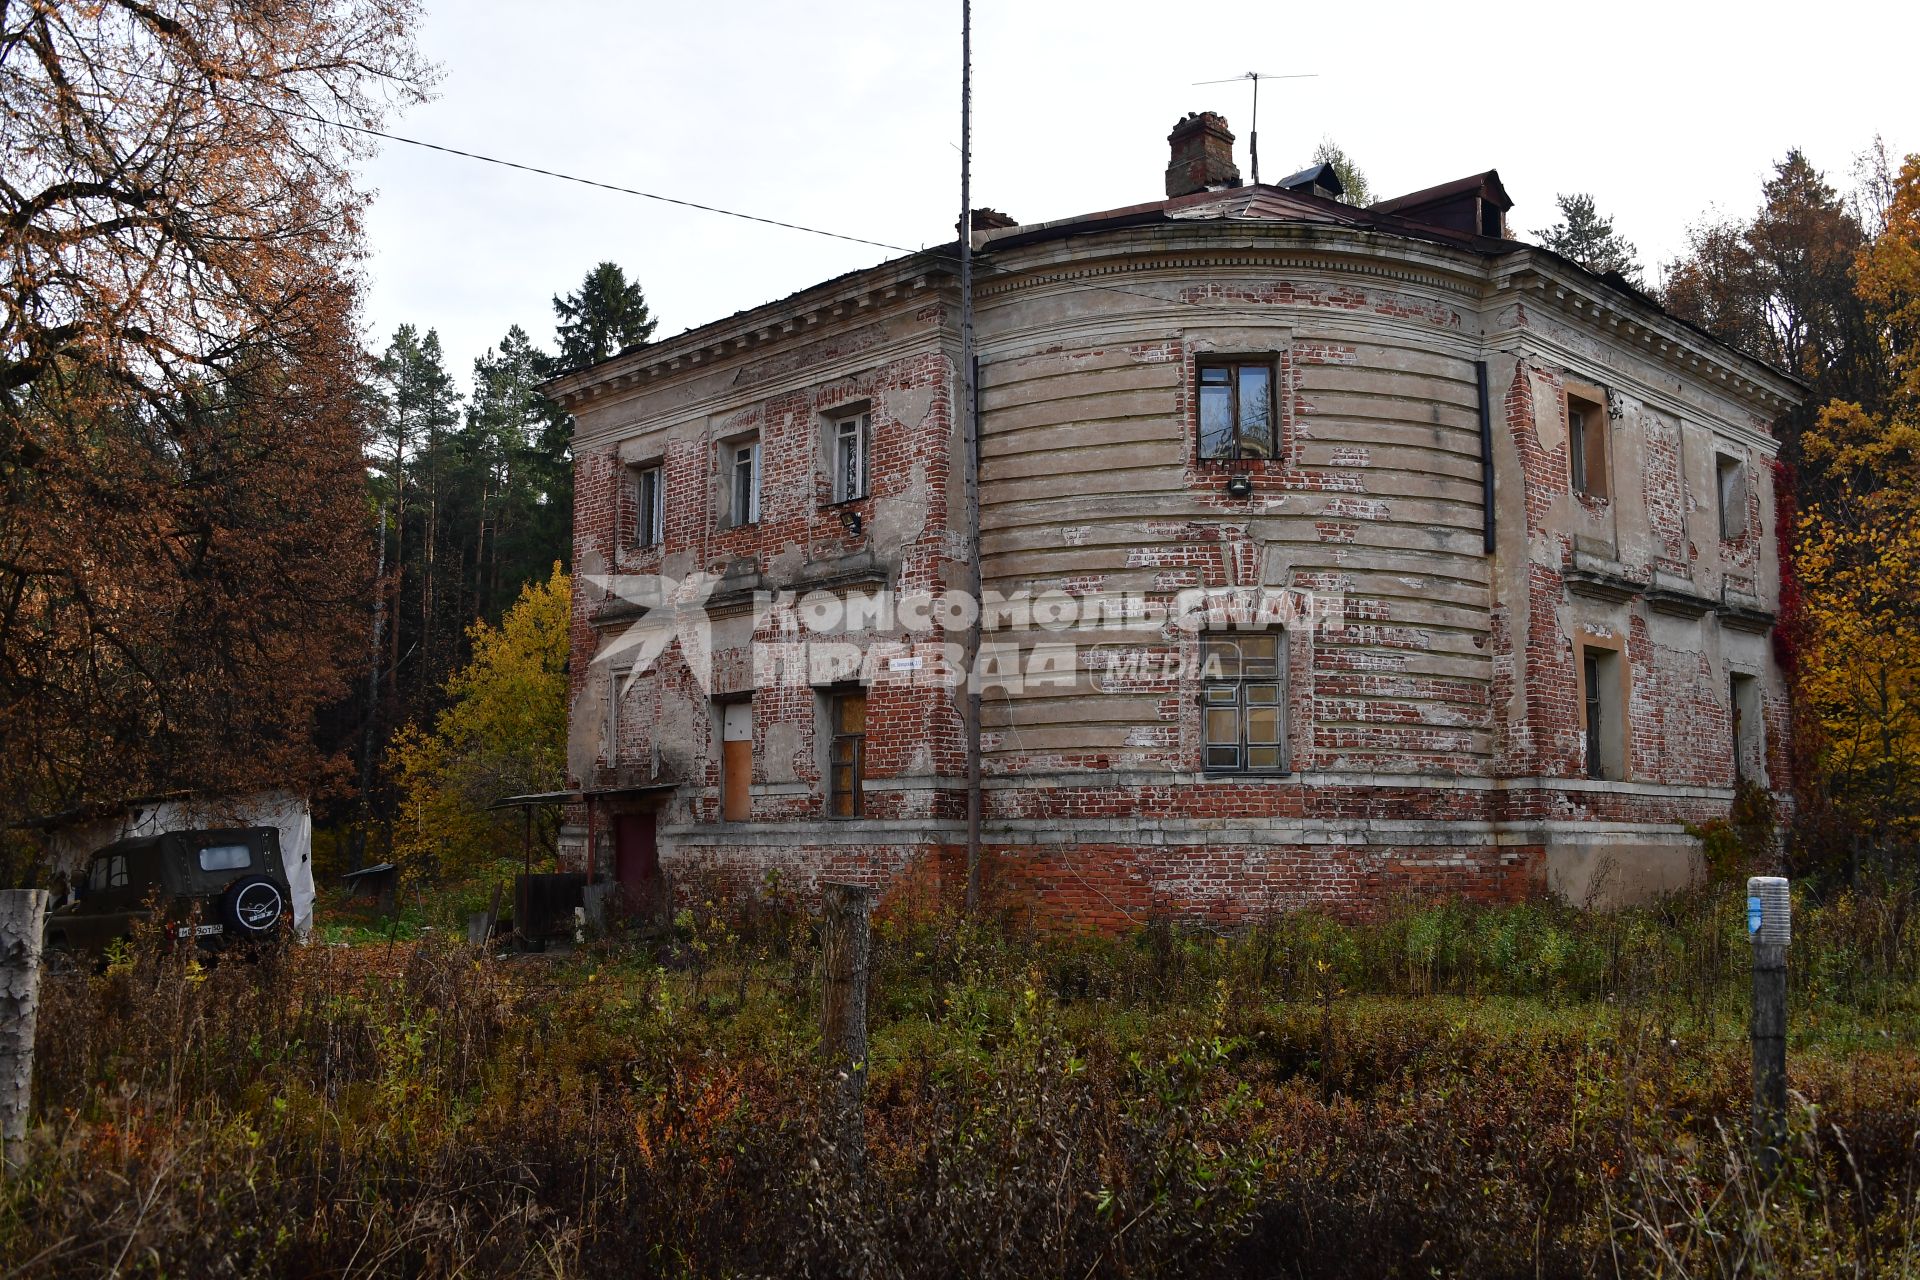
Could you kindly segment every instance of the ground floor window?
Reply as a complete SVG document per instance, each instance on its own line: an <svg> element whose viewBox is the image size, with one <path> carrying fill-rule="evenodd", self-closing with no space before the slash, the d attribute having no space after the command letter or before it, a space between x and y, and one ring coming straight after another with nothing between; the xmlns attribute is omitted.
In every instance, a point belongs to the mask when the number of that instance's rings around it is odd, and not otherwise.
<svg viewBox="0 0 1920 1280"><path fill-rule="evenodd" d="M866 696L863 690L851 690L830 694L828 699L830 716L829 769L829 815L838 818L859 817L863 812L864 743L866 728Z"/></svg>
<svg viewBox="0 0 1920 1280"><path fill-rule="evenodd" d="M1270 631L1208 635L1202 638L1203 767L1208 773L1277 773L1285 770L1280 633Z"/></svg>

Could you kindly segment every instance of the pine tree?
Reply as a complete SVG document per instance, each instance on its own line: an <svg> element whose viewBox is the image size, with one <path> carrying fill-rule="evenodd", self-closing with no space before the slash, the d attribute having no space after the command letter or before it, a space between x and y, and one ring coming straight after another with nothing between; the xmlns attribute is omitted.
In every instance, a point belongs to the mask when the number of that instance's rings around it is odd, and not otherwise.
<svg viewBox="0 0 1920 1280"><path fill-rule="evenodd" d="M610 357L624 349L648 341L658 324L650 316L641 285L628 281L623 270L614 262L602 262L586 275L578 291L553 299L559 345L559 367L567 369L578 368Z"/></svg>
<svg viewBox="0 0 1920 1280"><path fill-rule="evenodd" d="M1643 287L1643 272L1638 263L1636 247L1615 231L1611 219L1599 214L1593 196L1582 193L1556 195L1556 202L1561 214L1561 221L1548 228L1534 231L1542 246L1596 273L1617 273L1635 288Z"/></svg>
<svg viewBox="0 0 1920 1280"><path fill-rule="evenodd" d="M564 447L567 417L537 390L552 360L515 324L495 347L475 361L473 390L459 441L461 528L468 531L461 559L469 586L467 617L491 622L525 582L534 580L568 555L570 538L571 472L564 456L552 453L556 440Z"/></svg>
<svg viewBox="0 0 1920 1280"><path fill-rule="evenodd" d="M443 476L448 464L448 434L459 421L459 394L444 367L440 341L432 329L422 338L412 324L402 324L375 368L381 411L381 434L386 448L384 485L394 513L394 540L390 556L388 683L390 697L410 702L437 686L451 668L452 654L444 650L438 566L441 559ZM401 655L418 651L402 690Z"/></svg>

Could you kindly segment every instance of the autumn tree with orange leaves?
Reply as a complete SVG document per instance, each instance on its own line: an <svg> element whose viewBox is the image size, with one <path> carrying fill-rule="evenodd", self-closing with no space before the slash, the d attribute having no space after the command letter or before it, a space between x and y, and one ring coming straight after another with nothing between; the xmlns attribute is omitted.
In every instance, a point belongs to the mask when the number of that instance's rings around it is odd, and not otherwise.
<svg viewBox="0 0 1920 1280"><path fill-rule="evenodd" d="M364 657L373 544L363 468L365 364L354 327L365 200L350 169L391 111L424 98L434 73L414 52L414 0L105 0L93 3L0 0L0 453L0 822L179 789L213 793L321 780L331 755L314 726Z"/></svg>
<svg viewBox="0 0 1920 1280"><path fill-rule="evenodd" d="M1911 868L1920 849L1920 156L1909 157L1895 184L1880 234L1859 252L1852 272L1860 305L1872 322L1888 377L1877 399L1881 407L1837 399L1826 404L1802 442L1807 464L1822 476L1821 501L1807 509L1795 554L1805 590L1808 651L1797 681L1802 731L1813 736L1819 773L1806 835L1858 878L1863 867Z"/></svg>

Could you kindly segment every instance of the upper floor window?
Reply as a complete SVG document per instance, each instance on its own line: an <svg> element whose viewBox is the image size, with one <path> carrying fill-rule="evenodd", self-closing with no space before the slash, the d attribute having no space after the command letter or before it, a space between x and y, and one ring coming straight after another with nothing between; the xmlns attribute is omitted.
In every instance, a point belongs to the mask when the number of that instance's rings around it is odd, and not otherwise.
<svg viewBox="0 0 1920 1280"><path fill-rule="evenodd" d="M1276 455L1276 419L1274 389L1274 361L1269 357L1202 361L1197 365L1198 437L1200 459L1268 459Z"/></svg>
<svg viewBox="0 0 1920 1280"><path fill-rule="evenodd" d="M635 546L642 548L656 547L663 542L664 514L664 479L662 466L654 465L634 469L633 478L636 505Z"/></svg>
<svg viewBox="0 0 1920 1280"><path fill-rule="evenodd" d="M1724 540L1738 539L1745 533L1747 520L1747 496L1744 464L1739 458L1719 452L1715 457L1720 537Z"/></svg>
<svg viewBox="0 0 1920 1280"><path fill-rule="evenodd" d="M1595 390L1568 389L1566 396L1570 468L1573 491L1584 496L1603 499L1610 496L1608 445L1609 415L1605 406L1605 393Z"/></svg>
<svg viewBox="0 0 1920 1280"><path fill-rule="evenodd" d="M1202 637L1203 766L1208 773L1272 773L1283 772L1281 636L1278 631L1211 634Z"/></svg>
<svg viewBox="0 0 1920 1280"><path fill-rule="evenodd" d="M760 519L761 446L758 437L734 441L724 447L729 479L729 523L734 526L757 524Z"/></svg>
<svg viewBox="0 0 1920 1280"><path fill-rule="evenodd" d="M842 502L866 496L868 482L867 457L870 416L866 412L833 419L831 423L830 452L832 471L832 501Z"/></svg>

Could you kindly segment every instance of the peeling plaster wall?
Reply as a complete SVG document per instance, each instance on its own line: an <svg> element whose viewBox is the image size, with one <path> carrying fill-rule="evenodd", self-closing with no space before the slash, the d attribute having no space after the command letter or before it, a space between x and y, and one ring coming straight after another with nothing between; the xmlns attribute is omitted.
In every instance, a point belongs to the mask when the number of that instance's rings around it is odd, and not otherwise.
<svg viewBox="0 0 1920 1280"><path fill-rule="evenodd" d="M1121 925L1161 910L1243 918L1258 905L1359 907L1406 889L1502 899L1548 889L1582 902L1621 901L1686 882L1696 859L1682 826L1725 814L1734 783L1729 673L1756 675L1763 685L1769 769L1786 760L1784 691L1763 631L1778 594L1767 432L1756 384L1740 387L1711 343L1624 323L1619 299L1587 299L1527 271L1524 252L1496 262L1427 245L1311 229L1183 226L1138 229L1002 253L980 297L983 567L989 590L1172 594L1187 588L1293 587L1342 602L1337 624L1289 629L1285 653L1289 777L1253 779L1202 774L1197 684L1160 666L1195 653L1192 635L1113 619L1075 631L992 633L1017 665L1062 642L1078 650L1066 682L989 692L983 710L986 842L995 883L1082 919ZM806 594L812 581L929 590L966 583L950 301L922 299L775 326L811 334L759 355L736 350L578 410L576 567L631 573L726 572L726 583ZM720 823L716 717L677 645L624 698L608 743L607 687L592 659L612 634L601 599L576 596L572 770L587 789L644 785L655 753L674 790L659 812L662 859L670 867L724 866L747 883L769 867L804 885L825 874L950 888L962 829L963 725L945 690L891 681L870 690L865 819L827 822L821 692L793 687L755 692L752 822ZM1279 375L1278 456L1232 468L1196 460L1191 392L1198 357L1270 352ZM1589 642L1621 649L1625 777L1587 778L1578 653ZM872 489L856 536L829 502L822 415L852 404L873 413ZM1609 406L1610 496L1571 493L1564 394L1568 382L1604 389ZM750 691L752 646L796 638L792 616L757 619L719 604L712 645L717 693ZM717 444L747 430L763 440L762 524L727 530ZM633 549L628 466L664 464L670 493L664 549ZM1713 473L1716 452L1741 457L1751 469L1745 532L1720 539ZM1477 360L1487 363L1496 545L1485 550ZM845 636L869 647L908 640L897 628ZM1253 480L1250 498L1227 494L1234 470Z"/></svg>

